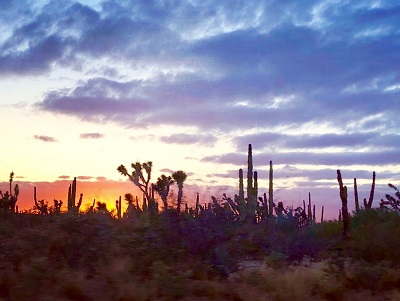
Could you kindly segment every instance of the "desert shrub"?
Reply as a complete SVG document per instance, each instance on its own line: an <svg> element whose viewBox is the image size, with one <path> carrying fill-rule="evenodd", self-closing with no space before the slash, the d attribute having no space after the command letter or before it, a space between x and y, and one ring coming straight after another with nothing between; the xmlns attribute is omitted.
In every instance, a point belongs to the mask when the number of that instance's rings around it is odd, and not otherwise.
<svg viewBox="0 0 400 301"><path fill-rule="evenodd" d="M346 255L359 260L363 260L373 262L387 261L395 265L400 265L400 259L399 253L400 247L400 240L397 238L400 237L400 215L395 212L391 212L383 209L370 209L366 210L363 210L356 214L351 220L351 237L344 245L344 251Z"/></svg>
<svg viewBox="0 0 400 301"><path fill-rule="evenodd" d="M230 282L235 283L235 287L241 290L238 295L244 300L342 300L345 288L341 283L332 281L333 279L319 268L289 267L277 269L267 268L262 268L258 270L243 270L236 273L230 277ZM257 297L248 292L250 291L257 294Z"/></svg>
<svg viewBox="0 0 400 301"><path fill-rule="evenodd" d="M400 270L391 267L390 263L385 261L377 263L373 263L364 261L357 261L350 265L347 269L346 277L346 281L347 285L351 288L358 289L369 289L375 291L385 291L398 288L400 287Z"/></svg>
<svg viewBox="0 0 400 301"><path fill-rule="evenodd" d="M286 263L287 257L286 255L278 252L272 252L270 255L265 258L264 262L270 267L274 269L278 269L286 267Z"/></svg>

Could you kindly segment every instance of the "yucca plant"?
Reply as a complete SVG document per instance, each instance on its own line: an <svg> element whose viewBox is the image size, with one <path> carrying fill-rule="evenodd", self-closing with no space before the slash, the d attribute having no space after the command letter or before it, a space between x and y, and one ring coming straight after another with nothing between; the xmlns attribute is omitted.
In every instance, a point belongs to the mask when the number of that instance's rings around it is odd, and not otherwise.
<svg viewBox="0 0 400 301"><path fill-rule="evenodd" d="M158 177L156 185L154 186L154 190L159 194L163 202L164 207L164 211L166 211L168 209L168 205L167 198L170 190L170 186L174 183L174 181L171 176L167 176L163 174L159 177Z"/></svg>
<svg viewBox="0 0 400 301"><path fill-rule="evenodd" d="M172 178L174 179L178 186L178 194L177 207L177 211L180 212L182 200L183 192L183 184L185 181L187 177L187 175L184 171L180 170L178 171L177 171L172 174Z"/></svg>

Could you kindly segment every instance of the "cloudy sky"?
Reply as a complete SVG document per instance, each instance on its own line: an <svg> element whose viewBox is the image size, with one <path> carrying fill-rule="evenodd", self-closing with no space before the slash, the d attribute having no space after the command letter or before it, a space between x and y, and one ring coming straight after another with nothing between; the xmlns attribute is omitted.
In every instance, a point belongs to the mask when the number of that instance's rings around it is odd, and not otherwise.
<svg viewBox="0 0 400 301"><path fill-rule="evenodd" d="M361 199L368 196L373 171L377 172L377 202L389 190L387 183L399 184L400 174L400 6L397 1L364 0L360 1L232 0L196 1L92 0L78 1L0 0L0 86L1 176L6 183L11 169L28 188L38 182L50 183L70 180L76 175L98 187L105 187L105 182L120 186L126 180L116 172L117 165L150 160L154 163L153 181L161 174L181 169L188 173L187 185L192 187L192 195L187 191L187 199L193 198L195 191L201 191L205 202L209 194L236 193L238 168L246 168L248 143L253 145L255 169L259 171L260 192L267 192L269 160L274 162L275 198L295 207L311 192L316 205L325 205L335 215L340 206L335 169L341 169L346 184L351 186L354 176L359 180ZM97 188L97 197L106 198L107 189ZM31 202L31 195L26 193L26 203Z"/></svg>

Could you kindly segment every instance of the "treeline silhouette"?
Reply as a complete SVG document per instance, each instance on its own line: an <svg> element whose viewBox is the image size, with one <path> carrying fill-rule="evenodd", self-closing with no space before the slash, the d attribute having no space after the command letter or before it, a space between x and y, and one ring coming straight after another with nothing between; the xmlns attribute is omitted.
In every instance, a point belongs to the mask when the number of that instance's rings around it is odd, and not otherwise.
<svg viewBox="0 0 400 301"><path fill-rule="evenodd" d="M142 191L142 199L127 193L124 198L128 205L126 211L122 213L122 197L116 201L116 215L109 211L105 203L95 203L85 212L80 211L83 194L77 199L77 182L75 177L68 189L67 212L62 212L62 200L55 200L52 207L43 200L38 200L34 189L34 206L32 210L19 212L16 205L19 193L18 184L12 187L14 174L11 172L9 191L1 192L0 245L0 300L188 300L257 300L267 298L273 300L327 300L349 300L359 296L385 296L400 296L400 255L400 229L399 192L393 184L388 185L395 190L395 196L387 195L378 208L372 208L375 172L369 200L352 212L347 209L348 198L347 187L343 185L340 171L337 172L341 202L340 220L317 222L310 194L307 207L305 200L300 208L285 207L281 201L275 204L273 196L273 165L270 161L269 192L258 197L258 174L253 167L252 148L249 144L246 189L243 169L238 170L239 190L236 196L212 197L210 204L200 204L199 194L191 207L187 202L182 209L183 188L188 174L179 170L170 176L160 175L155 184L151 183L152 162L133 163L131 173L122 165L117 169ZM176 206L172 205L168 197L171 185L179 186ZM160 196L163 208L159 208L156 195ZM249 268L249 262L257 265L259 269ZM323 262L323 269L312 269L319 264Z"/></svg>

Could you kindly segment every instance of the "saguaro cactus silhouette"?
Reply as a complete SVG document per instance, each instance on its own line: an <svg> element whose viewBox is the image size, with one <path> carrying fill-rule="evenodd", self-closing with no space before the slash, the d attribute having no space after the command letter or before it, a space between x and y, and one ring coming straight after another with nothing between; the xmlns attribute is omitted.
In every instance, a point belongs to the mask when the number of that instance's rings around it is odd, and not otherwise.
<svg viewBox="0 0 400 301"><path fill-rule="evenodd" d="M269 194L268 198L269 216L272 216L273 212L274 203L273 200L273 165L272 161L270 161L269 178Z"/></svg>
<svg viewBox="0 0 400 301"><path fill-rule="evenodd" d="M72 184L70 184L68 192L68 212L77 213L79 212L79 209L82 203L83 193L80 194L80 197L77 204L76 203L76 191L77 181L75 176Z"/></svg>
<svg viewBox="0 0 400 301"><path fill-rule="evenodd" d="M349 229L349 218L348 209L347 202L348 204L347 197L348 197L347 190L347 186L344 186L343 183L341 174L340 170L337 170L337 178L339 185L340 192L340 196L342 203L342 208L341 213L343 221L343 230L342 234L344 237L348 235L347 234Z"/></svg>
<svg viewBox="0 0 400 301"><path fill-rule="evenodd" d="M357 180L358 179L354 178L354 192L355 202L355 206L356 212L359 212L360 210L359 202L358 191L357 184Z"/></svg>
<svg viewBox="0 0 400 301"><path fill-rule="evenodd" d="M368 209L372 208L373 198L374 198L375 186L376 175L375 171L373 171L373 175L371 187L370 194L368 202L367 201L365 197L363 201L364 202L364 206L367 210Z"/></svg>
<svg viewBox="0 0 400 301"><path fill-rule="evenodd" d="M257 171L253 171L253 165L252 146L250 143L248 146L248 159L247 182L247 220L250 221L256 222L257 199L258 191L258 178Z"/></svg>
<svg viewBox="0 0 400 301"><path fill-rule="evenodd" d="M34 188L34 199L35 207L39 212L39 213L43 215L47 215L48 213L48 205L43 199L39 200L37 200L37 191L35 186Z"/></svg>

